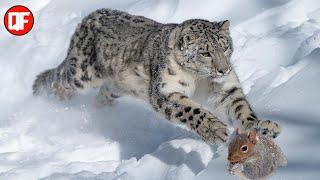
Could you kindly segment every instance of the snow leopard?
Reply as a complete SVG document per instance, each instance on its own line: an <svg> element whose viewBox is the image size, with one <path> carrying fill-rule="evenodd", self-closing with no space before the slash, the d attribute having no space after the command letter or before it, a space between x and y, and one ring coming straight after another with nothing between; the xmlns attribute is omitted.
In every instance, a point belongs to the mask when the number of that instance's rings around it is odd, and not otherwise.
<svg viewBox="0 0 320 180"><path fill-rule="evenodd" d="M145 17L133 15L121 11L103 8L95 11L85 17L77 27L71 39L65 60L56 67L45 71L38 75L33 85L33 95L53 95L62 100L67 100L74 96L79 90L91 88L100 88L96 101L101 105L112 105L116 99L124 95L136 97L150 103L154 110L172 122L185 124L189 128L196 133L206 142L210 144L224 144L228 139L229 135L228 124L230 120L238 123L241 129L246 130L254 129L263 135L275 138L280 134L281 128L276 122L258 119L248 102L244 94L236 74L230 61L233 50L233 46L229 28L230 24L228 20L216 22L200 19L190 19L180 23L163 24ZM206 82L214 100L214 106L208 108L193 98L197 89L202 86L200 82ZM219 118L215 110L222 112L226 115L227 120Z"/></svg>

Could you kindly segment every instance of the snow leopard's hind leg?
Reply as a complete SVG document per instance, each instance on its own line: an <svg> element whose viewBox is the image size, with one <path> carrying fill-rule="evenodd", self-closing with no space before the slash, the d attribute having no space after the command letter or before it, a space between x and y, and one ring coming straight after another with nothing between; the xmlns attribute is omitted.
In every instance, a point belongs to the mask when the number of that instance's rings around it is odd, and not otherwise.
<svg viewBox="0 0 320 180"><path fill-rule="evenodd" d="M97 58L97 51L99 48L96 44L96 38L94 32L93 26L92 17L89 16L83 20L83 21L77 28L73 36L72 36L67 56L65 60L56 68L48 70L38 75L34 83L33 88L33 95L49 95L53 94L62 100L70 99L75 92L80 89L84 89L97 86L101 86L106 75L106 68L104 62L100 59Z"/></svg>

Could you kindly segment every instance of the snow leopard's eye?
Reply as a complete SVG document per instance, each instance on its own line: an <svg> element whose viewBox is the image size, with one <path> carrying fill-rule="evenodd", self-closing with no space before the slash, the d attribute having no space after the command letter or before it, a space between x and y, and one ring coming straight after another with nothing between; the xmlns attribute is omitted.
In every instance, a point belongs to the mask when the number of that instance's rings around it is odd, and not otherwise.
<svg viewBox="0 0 320 180"><path fill-rule="evenodd" d="M240 147L240 149L243 153L247 153L248 149L248 146L246 145L244 145Z"/></svg>
<svg viewBox="0 0 320 180"><path fill-rule="evenodd" d="M203 52L205 53L200 53L201 56L206 57L210 57L211 56L209 52Z"/></svg>

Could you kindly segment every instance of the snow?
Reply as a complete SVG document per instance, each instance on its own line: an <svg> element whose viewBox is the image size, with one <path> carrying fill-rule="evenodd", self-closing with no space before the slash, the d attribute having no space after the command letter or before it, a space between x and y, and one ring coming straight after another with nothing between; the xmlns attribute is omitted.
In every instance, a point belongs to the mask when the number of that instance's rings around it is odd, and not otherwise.
<svg viewBox="0 0 320 180"><path fill-rule="evenodd" d="M85 15L98 8L105 7L125 10L134 14L143 15L161 22L179 22L192 18L202 18L214 21L229 19L231 23L231 31L234 41L235 51L232 57L232 61L249 100L260 117L278 121L283 127L283 132L277 140L288 159L288 167L280 169L272 179L315 179L319 176L320 156L319 132L320 124L320 82L320 4L319 0L270 0L266 1L240 0L223 1L213 0L194 1L190 0L111 0L82 1L49 0L11 1L0 1L1 16L11 5L24 4L33 11L36 21L34 28L28 35L21 37L10 36L1 26L0 57L0 179L149 179L197 179L201 180L212 179L236 179L227 173L226 147L209 146L203 142L194 134L182 126L173 125L154 113L149 105L144 102L128 97L121 98L113 108L95 108L94 99L97 90L91 90L67 102L61 102L52 98L32 97L31 86L36 75L43 70L57 66L65 56L70 38L76 26Z"/></svg>

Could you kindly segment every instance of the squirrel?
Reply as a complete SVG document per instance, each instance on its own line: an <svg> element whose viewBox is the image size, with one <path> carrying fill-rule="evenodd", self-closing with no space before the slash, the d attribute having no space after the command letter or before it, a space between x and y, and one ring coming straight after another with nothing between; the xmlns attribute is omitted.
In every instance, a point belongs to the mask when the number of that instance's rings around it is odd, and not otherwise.
<svg viewBox="0 0 320 180"><path fill-rule="evenodd" d="M257 134L255 130L248 132L241 133L237 128L235 135L232 137L228 147L228 151L229 171L232 174L237 176L241 179L265 179L270 176L274 174L276 167L280 166L284 166L288 163L282 151L278 145L269 138L265 136Z"/></svg>

